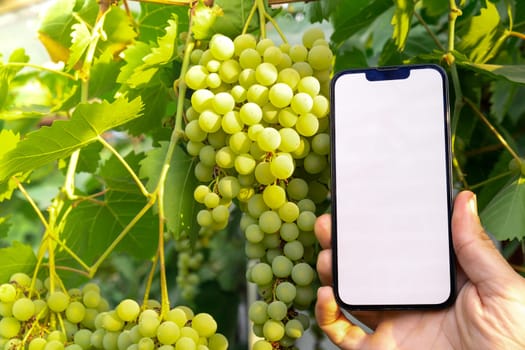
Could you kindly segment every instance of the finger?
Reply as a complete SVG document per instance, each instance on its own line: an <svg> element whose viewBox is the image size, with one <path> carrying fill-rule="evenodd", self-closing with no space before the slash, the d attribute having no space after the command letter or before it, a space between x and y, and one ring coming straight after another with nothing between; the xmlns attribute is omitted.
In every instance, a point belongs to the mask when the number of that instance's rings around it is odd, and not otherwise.
<svg viewBox="0 0 525 350"><path fill-rule="evenodd" d="M337 304L331 287L326 286L318 289L318 298L315 310L316 318L320 328L324 331L334 344L345 350L359 349L366 339L367 335L362 329L357 326L352 324L341 312Z"/></svg>
<svg viewBox="0 0 525 350"><path fill-rule="evenodd" d="M315 225L315 233L320 244L323 249L331 248L331 218L329 214L325 214L317 218Z"/></svg>
<svg viewBox="0 0 525 350"><path fill-rule="evenodd" d="M460 193L456 198L454 205L454 210L452 218L452 226L453 242L458 262L466 275L475 285L498 277L508 277L515 274L510 266L496 248L491 240L482 227L478 215L475 195L471 192L466 191Z"/></svg>
<svg viewBox="0 0 525 350"><path fill-rule="evenodd" d="M332 253L331 249L326 249L319 252L317 262L317 269L320 281L324 285L332 285Z"/></svg>

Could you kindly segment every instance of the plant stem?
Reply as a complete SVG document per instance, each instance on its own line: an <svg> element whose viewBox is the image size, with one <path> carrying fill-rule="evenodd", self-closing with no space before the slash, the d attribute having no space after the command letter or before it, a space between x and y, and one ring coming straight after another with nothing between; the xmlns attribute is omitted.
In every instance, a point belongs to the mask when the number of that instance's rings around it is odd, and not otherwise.
<svg viewBox="0 0 525 350"><path fill-rule="evenodd" d="M13 176L12 178L17 184L17 186L20 191L29 203L39 218L43 225L45 229L48 229L49 225L43 214L36 204L33 199L29 194L21 183L17 178Z"/></svg>
<svg viewBox="0 0 525 350"><path fill-rule="evenodd" d="M266 38L266 28L265 15L266 11L264 5L264 0L255 0L256 3L258 8L259 22L260 31L262 39Z"/></svg>
<svg viewBox="0 0 525 350"><path fill-rule="evenodd" d="M142 303L144 307L145 307L149 298L149 296L154 277L157 264L158 260L158 254L156 254L152 262L152 265L148 277L144 294L143 303Z"/></svg>
<svg viewBox="0 0 525 350"><path fill-rule="evenodd" d="M158 218L159 226L158 249L158 253L160 275L161 295L161 318L170 310L170 306L167 282L166 277L165 257L164 244L164 230L165 224L164 201L164 190L165 186L164 182L160 182L158 190Z"/></svg>
<svg viewBox="0 0 525 350"><path fill-rule="evenodd" d="M509 31L506 33L509 37L510 36L516 37L520 39L525 40L525 34L523 33L518 32L514 31Z"/></svg>
<svg viewBox="0 0 525 350"><path fill-rule="evenodd" d="M148 199L151 195L135 172L129 165L126 161L113 146L112 146L100 135L98 135L97 140L115 156L128 172L136 184L139 188L142 194Z"/></svg>
<svg viewBox="0 0 525 350"><path fill-rule="evenodd" d="M246 34L248 30L250 24L257 9L257 4L254 0L254 3L247 18L242 31L242 34Z"/></svg>
<svg viewBox="0 0 525 350"><path fill-rule="evenodd" d="M470 106L475 113L487 126L500 142L504 148L508 151L517 162L520 165L522 161L518 154L513 150L505 139L490 122L488 119L474 103L469 98L465 97L464 99L466 103Z"/></svg>
<svg viewBox="0 0 525 350"><path fill-rule="evenodd" d="M283 41L284 43L288 43L286 36L284 34L278 24L273 17L272 17L266 12L265 11L265 16L268 20L274 27Z"/></svg>
<svg viewBox="0 0 525 350"><path fill-rule="evenodd" d="M426 22L417 11L414 11L414 14L417 19L423 26L427 32L431 37L435 43L438 48L443 51L446 51L446 49L442 43L439 40L435 34L431 29Z"/></svg>
<svg viewBox="0 0 525 350"><path fill-rule="evenodd" d="M79 80L74 76L72 75L67 73L42 66L29 63L12 62L8 62L4 64L6 65L4 66L11 67L15 67L32 68L38 70L44 71L59 75L74 81Z"/></svg>
<svg viewBox="0 0 525 350"><path fill-rule="evenodd" d="M483 186L494 181L504 178L513 174L513 172L512 171L508 171L503 173L502 173L485 180L474 185L472 185L470 186L470 190L474 190L475 189Z"/></svg>

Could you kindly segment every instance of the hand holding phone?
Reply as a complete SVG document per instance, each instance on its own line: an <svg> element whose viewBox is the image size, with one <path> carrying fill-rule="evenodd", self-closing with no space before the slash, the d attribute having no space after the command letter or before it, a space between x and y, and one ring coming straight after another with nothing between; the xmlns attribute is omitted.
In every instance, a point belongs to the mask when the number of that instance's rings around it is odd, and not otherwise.
<svg viewBox="0 0 525 350"><path fill-rule="evenodd" d="M335 295L340 304L351 309L439 308L448 305L454 300L454 260L450 232L451 204L451 187L447 83L446 74L437 65L406 66L345 71L334 77L332 84L332 214Z"/></svg>

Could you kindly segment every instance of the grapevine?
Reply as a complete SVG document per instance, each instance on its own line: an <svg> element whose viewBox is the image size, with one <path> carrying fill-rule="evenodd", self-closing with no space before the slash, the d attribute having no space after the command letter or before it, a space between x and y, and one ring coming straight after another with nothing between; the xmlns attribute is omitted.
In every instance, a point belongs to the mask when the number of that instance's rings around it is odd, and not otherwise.
<svg viewBox="0 0 525 350"><path fill-rule="evenodd" d="M253 324L253 332L262 339L254 343L254 349L290 349L309 326L308 316L300 311L308 309L315 298L317 279L314 267L316 256L316 241L313 230L319 205L326 200L329 188L328 80L331 74L332 53L321 30L314 28L306 31L300 44L291 45L286 40L279 46L265 36L264 19L269 17L260 1L256 1L251 13L259 11L261 33L259 38L245 32L232 39L218 33L191 53L191 66L184 76L184 83L192 90L191 103L185 114L188 153L198 159L195 169L195 176L202 184L195 188L194 199L204 207L196 214L201 236L211 236L214 231L224 229L228 223L230 206L234 200L243 212L240 225L246 240L245 253L252 262L247 272L247 280L256 284L261 298L249 307L249 317Z"/></svg>

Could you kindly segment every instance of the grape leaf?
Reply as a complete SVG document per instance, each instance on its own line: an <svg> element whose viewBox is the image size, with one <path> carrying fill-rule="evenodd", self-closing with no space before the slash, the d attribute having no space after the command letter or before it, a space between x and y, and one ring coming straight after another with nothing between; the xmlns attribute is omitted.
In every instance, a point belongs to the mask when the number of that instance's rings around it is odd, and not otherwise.
<svg viewBox="0 0 525 350"><path fill-rule="evenodd" d="M0 110L2 110L7 100L9 89L11 82L15 76L22 68L20 67L11 67L4 64L0 61ZM29 57L25 53L24 49L16 49L11 55L8 62L24 63L29 61Z"/></svg>
<svg viewBox="0 0 525 350"><path fill-rule="evenodd" d="M515 238L522 239L525 237L525 222L523 219L523 214L525 211L525 177L521 176L501 190L484 209L481 213L481 219L485 228L499 240L511 240Z"/></svg>
<svg viewBox="0 0 525 350"><path fill-rule="evenodd" d="M12 246L0 249L0 266L3 266L0 270L0 283L8 282L11 275L18 272L22 272L31 275L32 271L33 271L37 261L34 253L32 247L15 241Z"/></svg>
<svg viewBox="0 0 525 350"><path fill-rule="evenodd" d="M69 121L56 121L49 127L45 127L28 134L26 138L18 143L17 147L4 154L0 161L3 166L0 170L0 181L4 181L9 177L17 173L29 171L53 161L66 157L76 150L85 146L90 143L95 141L100 134L125 123L139 116L142 108L142 101L138 98L129 102L124 98L120 98L111 104L106 101L101 103L79 104Z"/></svg>
<svg viewBox="0 0 525 350"><path fill-rule="evenodd" d="M214 0L214 6L218 6L222 11L223 15L217 15L214 22L211 27L210 34L220 33L233 38L241 33L254 2L253 0L245 1L247 0ZM254 15L249 25L249 31L253 31L257 26L257 19Z"/></svg>
<svg viewBox="0 0 525 350"><path fill-rule="evenodd" d="M8 217L0 217L0 239L7 237L11 224Z"/></svg>
<svg viewBox="0 0 525 350"><path fill-rule="evenodd" d="M432 16L440 16L446 13L449 9L449 5L450 4L445 1L439 0L422 0L422 6L425 10L427 15Z"/></svg>
<svg viewBox="0 0 525 350"><path fill-rule="evenodd" d="M14 133L10 130L0 130L0 160L9 151L15 148L20 139L19 135ZM0 202L6 199L10 199L14 190L17 188L17 182L13 179L9 179L9 180L0 184Z"/></svg>
<svg viewBox="0 0 525 350"><path fill-rule="evenodd" d="M458 51L466 53L470 60L475 63L484 63L493 57L496 53L502 41L504 30L496 5L489 1L486 1L486 8L482 8L479 15L471 17L460 31L457 32L461 39L457 45Z"/></svg>
<svg viewBox="0 0 525 350"><path fill-rule="evenodd" d="M178 18L179 32L181 32L181 28L187 28L189 22L188 11L187 7L182 6L164 5L150 3L144 2L140 2L141 8L139 21L140 30L138 40L145 43L154 42L165 33L165 23L175 15Z"/></svg>
<svg viewBox="0 0 525 350"><path fill-rule="evenodd" d="M178 147L177 147L174 153L166 180L164 193L165 199L164 203L166 219L166 223L169 230L177 237L184 231L191 237L197 235L199 229L195 225L194 220L196 216L197 208L197 204L193 197L193 193L194 189L198 184L193 172L195 159L191 158ZM160 142L160 148L155 148L148 152L146 157L141 163L140 176L148 179L147 185L148 190L153 191L157 185L164 162L168 148L168 142Z"/></svg>
<svg viewBox="0 0 525 350"><path fill-rule="evenodd" d="M72 69L77 63L81 58L88 47L90 43L91 39L91 35L90 31L85 22L80 22L72 25L71 38L71 44L69 57L67 63L67 69Z"/></svg>
<svg viewBox="0 0 525 350"><path fill-rule="evenodd" d="M394 15L391 22L394 28L392 36L399 51L403 51L405 46L410 29L411 24L411 20L413 16L414 10L414 2L411 0L394 0L395 4L395 10Z"/></svg>
<svg viewBox="0 0 525 350"><path fill-rule="evenodd" d="M150 48L148 44L138 41L127 48L122 54L123 58L126 63L122 68L121 66L120 72L117 78L117 82L121 84L125 84L128 80L135 72L139 67L143 65L143 57L150 53Z"/></svg>
<svg viewBox="0 0 525 350"><path fill-rule="evenodd" d="M128 46L136 37L137 33L134 29L134 25L132 17L127 14L125 10L119 7L112 6L105 16L103 29L106 36L105 40L99 41L97 49L98 49L104 54L116 55Z"/></svg>
<svg viewBox="0 0 525 350"><path fill-rule="evenodd" d="M487 64L471 63L467 62L463 62L457 61L462 66L484 74L489 76L493 78L502 78L506 80L514 83L525 84L525 65L509 65Z"/></svg>

